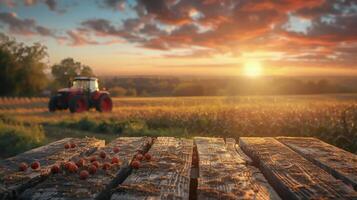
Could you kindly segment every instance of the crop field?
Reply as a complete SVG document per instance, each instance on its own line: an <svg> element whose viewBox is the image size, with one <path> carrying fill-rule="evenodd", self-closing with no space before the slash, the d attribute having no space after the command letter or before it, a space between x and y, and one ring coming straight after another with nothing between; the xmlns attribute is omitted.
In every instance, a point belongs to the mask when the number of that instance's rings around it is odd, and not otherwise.
<svg viewBox="0 0 357 200"><path fill-rule="evenodd" d="M312 95L310 96L255 96L233 97L178 97L156 98L114 98L114 110L110 113L100 113L93 110L85 113L71 114L68 110L51 113L47 111L47 98L0 98L0 144L5 150L1 153L0 157L8 157L43 144L66 137L96 137L109 141L118 136L179 136L183 137L206 136L232 137L237 138L244 136L312 136L357 154L357 95Z"/></svg>

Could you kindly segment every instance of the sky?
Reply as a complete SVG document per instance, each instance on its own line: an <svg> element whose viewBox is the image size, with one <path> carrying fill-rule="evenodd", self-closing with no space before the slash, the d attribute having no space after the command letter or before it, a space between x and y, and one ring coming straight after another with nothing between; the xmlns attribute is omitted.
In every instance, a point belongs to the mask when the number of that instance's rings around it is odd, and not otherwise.
<svg viewBox="0 0 357 200"><path fill-rule="evenodd" d="M70 57L92 67L97 75L119 76L124 75L174 75L235 76L346 76L357 75L357 0L352 0L0 0L0 32L28 45L38 42L48 47L48 65L59 63L62 59Z"/></svg>

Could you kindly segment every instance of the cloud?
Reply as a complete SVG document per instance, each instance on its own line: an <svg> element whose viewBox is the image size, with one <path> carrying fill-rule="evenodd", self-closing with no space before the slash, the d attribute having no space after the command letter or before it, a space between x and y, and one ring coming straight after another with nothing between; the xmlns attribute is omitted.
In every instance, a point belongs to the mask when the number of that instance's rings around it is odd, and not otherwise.
<svg viewBox="0 0 357 200"><path fill-rule="evenodd" d="M10 8L12 8L18 5L16 3L14 0L0 0L0 5L2 5L2 4Z"/></svg>
<svg viewBox="0 0 357 200"><path fill-rule="evenodd" d="M43 4L47 6L49 10L58 12L62 13L66 11L64 9L60 9L58 5L58 0L22 0L24 1L24 5L29 6L33 6L38 4L39 3Z"/></svg>
<svg viewBox="0 0 357 200"><path fill-rule="evenodd" d="M97 2L99 3L98 4L103 7L108 8L115 10L124 11L126 7L126 5L127 5L125 0L101 0Z"/></svg>
<svg viewBox="0 0 357 200"><path fill-rule="evenodd" d="M91 45L95 45L99 44L99 42L89 39L86 35L78 31L67 31L68 37L69 35L69 40L71 41L70 45L74 46Z"/></svg>
<svg viewBox="0 0 357 200"><path fill-rule="evenodd" d="M356 53L356 48L347 48L343 45L347 43L357 44L357 2L352 0L310 0L306 1L286 0L165 0L138 0L134 1L124 0L105 0L99 2L102 7L118 10L119 5L126 5L125 9L131 9L135 14L128 18L114 22L107 19L89 19L82 22L76 30L84 32L91 40L82 40L81 45L96 43L92 40L103 38L116 40L121 39L141 47L164 51L175 49L185 49L188 53L176 56L168 53L167 57L208 57L220 54L239 56L246 52L262 51L279 53L285 56L279 59L290 58L289 62L295 62L299 59L306 61L310 60L317 63L320 59L321 63L338 61L352 64L352 55ZM309 25L304 27L304 31L296 32L305 24L297 24L290 21L291 17L307 21Z"/></svg>
<svg viewBox="0 0 357 200"><path fill-rule="evenodd" d="M24 35L38 35L52 37L57 37L53 31L45 27L38 25L35 20L31 19L22 19L18 18L16 13L11 12L0 12L0 22L6 25L11 33L13 34Z"/></svg>

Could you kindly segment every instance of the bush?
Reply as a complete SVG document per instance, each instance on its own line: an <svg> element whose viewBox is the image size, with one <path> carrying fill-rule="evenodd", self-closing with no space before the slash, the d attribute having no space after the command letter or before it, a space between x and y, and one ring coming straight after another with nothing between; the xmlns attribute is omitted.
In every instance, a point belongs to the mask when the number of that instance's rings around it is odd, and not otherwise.
<svg viewBox="0 0 357 200"><path fill-rule="evenodd" d="M43 130L41 126L31 126L15 125L11 125L0 122L0 147L3 149L0 152L0 157L4 158L12 156L42 145L45 139L45 135Z"/></svg>

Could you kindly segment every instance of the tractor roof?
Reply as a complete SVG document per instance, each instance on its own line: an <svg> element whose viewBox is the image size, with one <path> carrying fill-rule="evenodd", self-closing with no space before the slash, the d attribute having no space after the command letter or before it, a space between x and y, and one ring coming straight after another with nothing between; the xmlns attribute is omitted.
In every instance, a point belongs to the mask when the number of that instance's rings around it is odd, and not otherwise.
<svg viewBox="0 0 357 200"><path fill-rule="evenodd" d="M95 80L93 81L99 80L95 77L75 77L74 80Z"/></svg>

